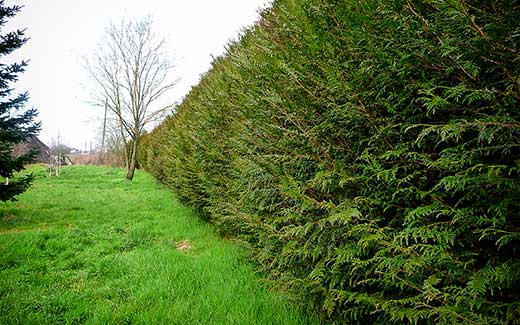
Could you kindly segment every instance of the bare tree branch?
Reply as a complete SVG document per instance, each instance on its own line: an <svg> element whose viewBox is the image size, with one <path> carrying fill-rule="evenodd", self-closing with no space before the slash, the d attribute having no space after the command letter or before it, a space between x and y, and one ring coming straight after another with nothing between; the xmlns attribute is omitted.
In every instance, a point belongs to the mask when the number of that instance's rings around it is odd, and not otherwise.
<svg viewBox="0 0 520 325"><path fill-rule="evenodd" d="M96 106L106 103L109 110L117 118L121 137L125 143L125 148L129 149L129 160L127 178L132 179L136 165L137 151L139 140L147 125L163 117L174 104L159 105L159 101L167 96L179 80L170 78L174 64L166 54L166 43L164 39L158 39L152 30L152 22L150 18L139 21L122 22L118 25L110 24L106 34L106 41L99 48L97 53L90 59L85 59L85 68L95 85L93 100ZM131 142L131 148L126 142L127 137Z"/></svg>

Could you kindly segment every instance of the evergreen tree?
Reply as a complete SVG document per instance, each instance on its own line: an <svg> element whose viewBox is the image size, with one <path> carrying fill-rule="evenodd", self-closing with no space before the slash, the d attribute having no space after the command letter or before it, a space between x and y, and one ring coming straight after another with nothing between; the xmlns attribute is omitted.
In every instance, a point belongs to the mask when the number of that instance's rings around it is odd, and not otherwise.
<svg viewBox="0 0 520 325"><path fill-rule="evenodd" d="M6 180L0 183L0 201L14 200L15 196L25 191L29 186L33 178L32 175L16 177L15 179L11 179L15 172L19 172L24 169L24 164L31 162L36 152L32 152L16 157L13 154L13 149L15 145L24 141L30 137L36 135L40 128L40 124L32 121L37 114L36 109L23 110L24 105L28 98L28 94L25 93L12 96L13 89L9 85L17 80L18 74L22 73L27 65L27 62L23 61L19 63L5 64L0 61L0 176ZM24 31L18 30L4 34L2 32L6 20L14 16L22 8L19 6L4 6L4 0L0 0L0 57L3 58L22 46L28 40L24 36Z"/></svg>
<svg viewBox="0 0 520 325"><path fill-rule="evenodd" d="M170 117L141 141L140 162L186 202L203 212L224 234L236 236L250 243L251 255L278 287L319 311L330 322L344 324L520 324L520 70L520 1L436 0L362 0L275 0L256 27L244 33L202 78Z"/></svg>

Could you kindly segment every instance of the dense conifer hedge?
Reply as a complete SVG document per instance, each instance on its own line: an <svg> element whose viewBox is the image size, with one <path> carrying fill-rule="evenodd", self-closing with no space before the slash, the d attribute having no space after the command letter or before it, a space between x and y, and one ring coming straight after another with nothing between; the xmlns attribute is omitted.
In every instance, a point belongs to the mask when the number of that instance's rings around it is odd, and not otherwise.
<svg viewBox="0 0 520 325"><path fill-rule="evenodd" d="M230 46L226 56L215 61L212 68L181 104L176 113L144 139L139 161L180 196L203 212L225 232L249 241L255 259L280 287L294 292L329 319L340 322L393 323L466 323L489 324L520 323L520 231L520 5L519 1L429 0L363 0L278 0L255 27Z"/></svg>

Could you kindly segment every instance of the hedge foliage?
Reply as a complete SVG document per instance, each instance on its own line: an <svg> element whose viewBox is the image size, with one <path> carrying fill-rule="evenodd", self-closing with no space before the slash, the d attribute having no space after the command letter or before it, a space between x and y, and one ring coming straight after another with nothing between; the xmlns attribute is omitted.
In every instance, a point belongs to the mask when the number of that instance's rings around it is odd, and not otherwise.
<svg viewBox="0 0 520 325"><path fill-rule="evenodd" d="M520 261L519 257L520 203L520 1L418 0L278 0L262 17L257 26L245 32L212 67L170 118L143 139L139 162L182 197L205 214L224 232L248 241L258 264L284 289L295 293L331 321L379 323L457 323L480 324L520 323Z"/></svg>

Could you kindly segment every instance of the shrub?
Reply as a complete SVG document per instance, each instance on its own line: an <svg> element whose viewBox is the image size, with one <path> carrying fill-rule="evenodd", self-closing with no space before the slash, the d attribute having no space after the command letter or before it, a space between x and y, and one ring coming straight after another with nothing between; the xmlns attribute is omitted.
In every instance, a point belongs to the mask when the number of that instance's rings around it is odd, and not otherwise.
<svg viewBox="0 0 520 325"><path fill-rule="evenodd" d="M409 1L358 1L278 0L254 28L243 33L184 100L177 112L142 141L146 158L142 164L188 202L200 210L224 232L249 241L255 260L281 288L294 292L331 321L390 323L519 323L520 262L518 256L520 193L519 171L520 29L520 4L515 1L467 1L461 0Z"/></svg>

